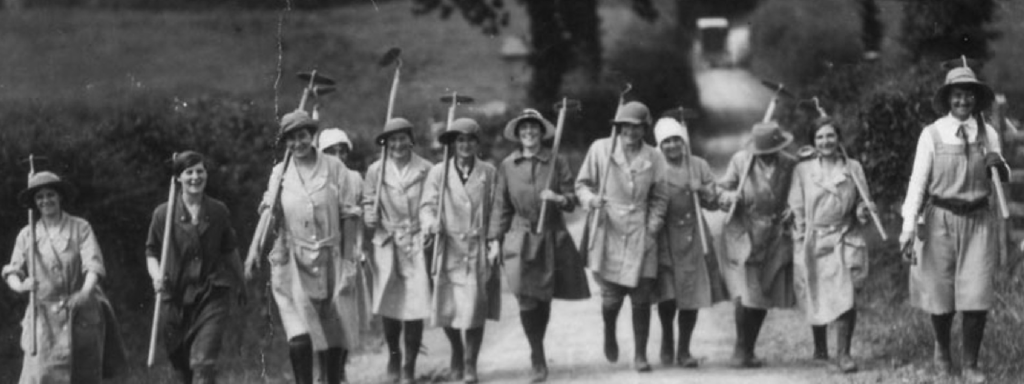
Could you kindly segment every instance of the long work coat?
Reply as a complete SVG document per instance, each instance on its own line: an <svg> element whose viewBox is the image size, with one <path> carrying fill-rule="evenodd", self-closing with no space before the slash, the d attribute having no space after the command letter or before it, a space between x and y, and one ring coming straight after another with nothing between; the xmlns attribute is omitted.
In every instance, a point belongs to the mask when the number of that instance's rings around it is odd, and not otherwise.
<svg viewBox="0 0 1024 384"><path fill-rule="evenodd" d="M345 185L346 185L344 201L351 205L343 206L341 218L343 244L342 246L344 258L359 260L354 285L360 329L367 330L372 329L373 317L372 305L373 283L371 271L364 256L369 251L364 243L366 236L362 215L363 210L362 206L363 190L365 184L362 177L358 171L347 169Z"/></svg>
<svg viewBox="0 0 1024 384"><path fill-rule="evenodd" d="M666 164L663 155L651 146L644 144L631 162L627 160L621 145L617 145L614 153L611 152L611 137L595 141L588 151L576 180L576 193L585 207L598 195L605 169L611 167L608 173L604 205L591 215L591 221L587 223L588 244L581 244L581 248L586 251L589 269L604 281L627 287L636 287L640 278L655 278L657 270L657 249L654 236L661 229L668 199L665 178Z"/></svg>
<svg viewBox="0 0 1024 384"><path fill-rule="evenodd" d="M412 158L404 171L399 171L392 160L386 162L385 175L380 196L380 211L373 237L373 258L376 274L374 282L373 312L384 317L405 321L423 319L429 317L430 287L428 273L423 251L423 239L419 217L419 211L424 183L433 164L413 153ZM377 161L369 166L363 195L364 213L372 210L377 191L381 162Z"/></svg>
<svg viewBox="0 0 1024 384"><path fill-rule="evenodd" d="M465 329L482 327L487 319L498 320L500 313L500 277L495 266L487 261L487 239L496 237L496 233L489 233L489 221L492 210L496 171L493 165L477 159L465 184L460 180L454 159L449 162L449 172L443 199L443 216L438 218L437 201L443 180L444 162L434 165L429 172L421 200L420 218L423 226L441 219L441 233L436 241L440 242L440 254L434 256L433 264L438 268L433 299L437 304L431 308L437 326Z"/></svg>
<svg viewBox="0 0 1024 384"><path fill-rule="evenodd" d="M356 195L347 191L353 185L348 185L347 169L336 157L318 155L313 171L305 181L300 178L294 164L289 165L283 176L280 200L283 216L282 225L270 254L272 291L288 338L308 333L311 338L314 350L320 351L338 347L349 349L359 345L361 318L357 285L359 261L355 255L342 250L355 248L345 243L354 242L354 238L345 238L342 228L342 215L351 215L356 202L352 200ZM272 181L282 172L283 163L274 167ZM264 204L274 206L265 200Z"/></svg>
<svg viewBox="0 0 1024 384"><path fill-rule="evenodd" d="M35 226L37 251L33 276L37 283L35 328L37 353L34 357L28 352L30 348L32 323L31 311L27 308L21 324L23 330L19 344L25 352L19 384L101 383L103 377L114 373L119 366L125 362L125 352L111 305L98 285L90 296L75 305L69 302L70 297L82 289L87 271L101 278L106 275L103 258L90 224L81 218L63 212L58 227L47 229L39 219ZM31 230L27 225L18 234L10 263L3 268L2 274L4 279L13 274L25 279L29 276L29 263L27 257L31 257Z"/></svg>
<svg viewBox="0 0 1024 384"><path fill-rule="evenodd" d="M659 301L673 300L678 309L695 309L709 307L718 302L728 300L728 294L720 273L709 229L705 221L698 221L697 210L702 208L717 209L717 194L714 177L708 164L703 158L687 156L679 166L668 162L666 174L669 197L664 227L658 236L658 293ZM708 249L706 254L700 240L701 231L698 225L703 226ZM699 200L700 206L695 205L695 200Z"/></svg>
<svg viewBox="0 0 1024 384"><path fill-rule="evenodd" d="M208 196L204 196L200 206L198 224L194 225L189 212L184 206L179 195L172 219L171 241L166 265L168 294L164 295L162 304L163 342L170 355L183 347L193 367L214 365L219 354L230 306L230 291L234 288L241 288L242 268L241 261L236 251L237 245L236 233L231 226L229 209L221 202ZM160 260L167 212L167 203L158 206L153 213L146 244L146 256Z"/></svg>
<svg viewBox="0 0 1024 384"><path fill-rule="evenodd" d="M860 163L852 159L840 164L831 172L827 172L816 157L798 164L794 169L788 201L794 216L794 286L798 304L813 325L823 325L833 321L855 305L855 291L861 287L868 273L867 249L861 226L855 224L856 211L860 198L855 182L867 188L866 180Z"/></svg>
<svg viewBox="0 0 1024 384"><path fill-rule="evenodd" d="M792 259L793 245L789 227L786 222L787 201L790 179L796 159L784 152L779 152L773 164L769 164L754 156L745 149L733 156L719 184L725 190L735 190L749 165L753 161L743 189L740 193L734 215L723 229L723 253L720 257L720 263L731 297L740 298L743 306L765 309L774 307L785 308L794 306Z"/></svg>
<svg viewBox="0 0 1024 384"><path fill-rule="evenodd" d="M518 296L534 298L543 301L549 301L553 298L564 299L584 299L590 297L583 262L566 227L561 211L571 211L577 204L573 187L573 178L567 161L563 158L553 159L552 151L544 147L534 156L525 157L521 150L514 151L498 167L495 210L491 225L499 234L503 234L503 260L505 273L510 290ZM542 202L539 194L547 188L546 182L554 169L551 190L567 198L568 203L560 207L552 201L548 203L544 233L535 233L539 221Z"/></svg>

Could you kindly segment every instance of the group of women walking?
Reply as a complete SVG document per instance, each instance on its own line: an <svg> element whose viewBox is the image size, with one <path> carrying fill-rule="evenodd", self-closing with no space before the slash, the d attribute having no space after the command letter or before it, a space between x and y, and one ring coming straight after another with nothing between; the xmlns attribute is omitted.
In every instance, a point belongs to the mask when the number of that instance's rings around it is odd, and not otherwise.
<svg viewBox="0 0 1024 384"><path fill-rule="evenodd" d="M646 352L653 307L662 325L661 363L693 368L702 362L689 349L699 309L724 301L734 302L736 334L732 365L747 368L762 366L754 347L769 309L800 307L811 325L815 359L828 360L827 325L836 329L836 368L846 373L858 370L849 350L856 319L857 294L868 272L865 225L872 210L862 165L845 155L840 126L824 115L815 125L800 159L784 151L794 137L772 120L754 125L750 143L732 158L722 179L715 181L707 162L691 153L689 135L682 117L666 115L653 124L649 109L639 101L621 104L612 121L614 136L593 142L575 178L566 160L541 144L557 131L537 110L526 110L508 123L502 135L519 146L496 166L478 159L481 127L470 118L455 119L438 139L453 155L435 165L414 152L415 126L403 117L391 118L375 140L385 155L369 166L365 178L345 165L352 143L342 130L319 128L319 122L300 109L282 117L278 138L288 151L284 161L275 166L260 209L277 214L276 234L269 255L271 289L286 334L295 383L344 383L348 351L356 348L373 315L381 318L389 356L385 371L390 382L414 383L425 323L441 327L451 345L449 380L479 381L478 363L486 321L499 319L501 276L518 301L520 320L531 350L531 382L545 382L548 372L544 343L553 300L590 298L584 267L600 286L605 358L614 363L620 356L615 322L627 296L631 302L635 370L651 371ZM911 303L931 314L935 335L935 364L944 372L952 372L949 334L954 312L964 312L963 375L974 383L985 380L977 361L996 267L994 217L988 208L991 169L1003 169L996 132L979 118L992 99L992 92L965 67L952 70L934 100L943 117L922 132L905 205L901 246L918 248L911 274ZM26 351L21 383L96 383L124 357L112 311L99 284L105 273L101 252L88 222L64 212L75 188L51 172L38 172L18 199L41 218L21 231L3 278L14 292L34 292L33 316L26 312L22 345ZM260 264L260 255L251 253L243 265L227 207L205 193L208 163L203 155L189 150L175 155L172 166L179 193L155 209L145 249L154 289L163 295L161 329L168 358L183 383L215 383L218 358L232 300L246 302L244 283ZM577 249L562 214L581 206L588 210L582 242ZM703 210L727 210L721 245L714 246ZM643 142L653 132L656 147Z"/></svg>

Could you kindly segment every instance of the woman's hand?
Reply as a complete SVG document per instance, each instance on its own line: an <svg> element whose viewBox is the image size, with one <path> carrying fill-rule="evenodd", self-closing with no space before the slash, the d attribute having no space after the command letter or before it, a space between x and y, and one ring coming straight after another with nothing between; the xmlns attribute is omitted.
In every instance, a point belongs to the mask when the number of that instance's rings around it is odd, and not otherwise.
<svg viewBox="0 0 1024 384"><path fill-rule="evenodd" d="M908 231L906 230L901 233L899 237L899 243L902 257L903 261L908 263L913 262L913 255L911 251L912 242L916 234L916 225L914 228Z"/></svg>
<svg viewBox="0 0 1024 384"><path fill-rule="evenodd" d="M862 224L866 224L871 218L871 212L875 211L875 207L873 204L866 203L860 204L857 208L856 213L856 217L858 221Z"/></svg>
<svg viewBox="0 0 1024 384"><path fill-rule="evenodd" d="M487 259L489 265L494 265L500 256L500 242L497 240L492 240L488 242L487 248L488 246Z"/></svg>
<svg viewBox="0 0 1024 384"><path fill-rule="evenodd" d="M245 260L244 267L244 277L246 282L251 281L255 275L255 271L259 269L259 256L255 256Z"/></svg>
<svg viewBox="0 0 1024 384"><path fill-rule="evenodd" d="M27 293L36 290L38 286L37 282L33 278L29 277L11 286L12 290L19 293Z"/></svg>
<svg viewBox="0 0 1024 384"><path fill-rule="evenodd" d="M163 276L151 276L152 281L153 285L154 291L158 293L166 293L166 278Z"/></svg>
<svg viewBox="0 0 1024 384"><path fill-rule="evenodd" d="M94 287L89 285L84 285L82 289L72 294L69 298L67 304L69 308L76 308L88 301L92 294Z"/></svg>
<svg viewBox="0 0 1024 384"><path fill-rule="evenodd" d="M549 189L545 189L540 193L540 197L542 200L551 202L561 206L566 204L567 199L562 195L555 193Z"/></svg>

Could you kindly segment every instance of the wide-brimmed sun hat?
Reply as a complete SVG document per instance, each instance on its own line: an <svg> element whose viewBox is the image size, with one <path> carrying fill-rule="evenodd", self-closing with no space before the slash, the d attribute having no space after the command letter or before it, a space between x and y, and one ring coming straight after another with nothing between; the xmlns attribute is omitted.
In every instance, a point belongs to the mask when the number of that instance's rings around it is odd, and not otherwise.
<svg viewBox="0 0 1024 384"><path fill-rule="evenodd" d="M539 123L544 130L542 140L553 139L555 132L555 128L553 124L542 116L540 112L534 109L524 109L521 114L507 123L504 132L504 138L513 142L519 142L518 133L518 128L519 124L525 121L535 121Z"/></svg>
<svg viewBox="0 0 1024 384"><path fill-rule="evenodd" d="M320 132L317 144L317 148L322 151L332 146L340 144L344 144L348 146L350 150L353 148L351 141L345 132L338 128L329 128Z"/></svg>
<svg viewBox="0 0 1024 384"><path fill-rule="evenodd" d="M51 188L57 191L61 198L62 208L65 203L73 201L77 194L77 189L70 183L64 180L52 172L47 171L43 171L34 174L30 177L27 188L18 194L18 201L24 206L28 208L35 208L35 196L38 191L44 188Z"/></svg>
<svg viewBox="0 0 1024 384"><path fill-rule="evenodd" d="M968 67L962 66L950 69L945 78L944 85L939 88L933 97L932 103L935 111L941 114L948 113L950 109L949 100L949 95L952 89L956 87L961 87L969 89L973 91L976 97L975 111L984 110L990 107L995 97L993 90L985 84L979 81L975 73Z"/></svg>
<svg viewBox="0 0 1024 384"><path fill-rule="evenodd" d="M375 140L378 145L384 145L388 137L394 134L404 132L412 136L413 124L407 119L400 117L393 117L385 124L383 132L377 135Z"/></svg>
<svg viewBox="0 0 1024 384"><path fill-rule="evenodd" d="M611 124L633 124L650 126L651 122L651 115L647 106L640 102L636 101L631 101L624 104L616 110L616 114Z"/></svg>
<svg viewBox="0 0 1024 384"><path fill-rule="evenodd" d="M776 121L771 121L767 122L758 122L753 126L751 138L746 147L755 155L768 154L774 153L779 151L791 144L794 138L792 134L782 129Z"/></svg>
<svg viewBox="0 0 1024 384"><path fill-rule="evenodd" d="M665 140L672 137L679 137L689 144L689 137L687 127L679 121L670 117L662 117L655 123L654 130L654 134L658 147Z"/></svg>
<svg viewBox="0 0 1024 384"><path fill-rule="evenodd" d="M318 127L318 121L313 119L306 111L297 110L286 114L281 118L280 129L278 135L278 141L283 140L285 136L294 131L305 128L315 131Z"/></svg>
<svg viewBox="0 0 1024 384"><path fill-rule="evenodd" d="M456 140L461 135L471 135L479 138L480 126L476 121L470 118L460 118L453 121L451 125L446 132L442 133L438 138L439 142L445 145L450 144Z"/></svg>

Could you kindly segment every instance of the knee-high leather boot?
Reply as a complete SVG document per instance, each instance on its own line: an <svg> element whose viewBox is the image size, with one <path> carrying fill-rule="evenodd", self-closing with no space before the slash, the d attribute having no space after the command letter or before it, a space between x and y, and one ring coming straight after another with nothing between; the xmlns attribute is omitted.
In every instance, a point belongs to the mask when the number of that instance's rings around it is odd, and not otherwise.
<svg viewBox="0 0 1024 384"><path fill-rule="evenodd" d="M811 327L814 347L812 358L815 360L820 360L824 361L829 359L828 348L828 329L827 325L819 325L821 326L812 325Z"/></svg>
<svg viewBox="0 0 1024 384"><path fill-rule="evenodd" d="M675 343L673 330L675 321L676 307L673 300L662 302L658 304L658 315L662 330L662 334L661 347L659 356L662 364L667 366L675 363Z"/></svg>
<svg viewBox="0 0 1024 384"><path fill-rule="evenodd" d="M747 327L745 331L745 353L747 357L746 361L744 365L748 368L757 368L763 366L764 362L756 357L755 349L757 340L764 321L767 314L767 310L763 309L748 308L744 307L745 317L745 326Z"/></svg>
<svg viewBox="0 0 1024 384"><path fill-rule="evenodd" d="M423 320L417 320L413 321L404 321L405 335L404 343L405 347L405 358L404 365L402 369L402 384L409 384L415 383L415 368L418 355L422 342L422 336L424 324Z"/></svg>
<svg viewBox="0 0 1024 384"><path fill-rule="evenodd" d="M385 317L383 317L382 321L385 340L387 345L389 354L386 373L388 383L397 383L400 378L400 370L402 359L402 354L400 345L402 328L402 321Z"/></svg>
<svg viewBox="0 0 1024 384"><path fill-rule="evenodd" d="M450 368L449 381L461 381L464 377L464 359L464 346L461 331L454 328L445 327L444 332L450 343L451 349Z"/></svg>
<svg viewBox="0 0 1024 384"><path fill-rule="evenodd" d="M618 315L622 305L622 301L615 303L605 303L602 308L602 314L604 325L604 353L608 361L613 363L617 361L619 357L619 349L616 337L616 324Z"/></svg>
<svg viewBox="0 0 1024 384"><path fill-rule="evenodd" d="M464 382L467 384L473 384L478 382L477 367L477 362L484 335L484 326L470 329L465 331L466 340L465 371Z"/></svg>
<svg viewBox="0 0 1024 384"><path fill-rule="evenodd" d="M947 313L949 314L931 315L932 324L935 337L934 362L936 370L942 374L953 374L953 368L950 349L950 334L954 317L954 313Z"/></svg>
<svg viewBox="0 0 1024 384"><path fill-rule="evenodd" d="M635 352L634 363L634 368L639 372L649 372L652 370L650 365L647 360L646 351L649 334L651 311L650 305L644 304L639 305L634 305L632 309L632 314Z"/></svg>
<svg viewBox="0 0 1024 384"><path fill-rule="evenodd" d="M680 310L678 319L679 333L678 344L676 356L676 361L677 365L687 368L694 368L699 365L699 361L691 355L690 348L690 344L692 336L696 323L698 314L698 310Z"/></svg>
<svg viewBox="0 0 1024 384"><path fill-rule="evenodd" d="M851 356L852 335L855 328L856 318L856 314L855 310L850 310L839 317L835 323L837 346L837 365L840 371L844 373L852 373L858 371L858 366Z"/></svg>
<svg viewBox="0 0 1024 384"><path fill-rule="evenodd" d="M289 355L292 365L295 382L297 384L313 384L313 356L312 343L309 335L299 335L289 340Z"/></svg>
<svg viewBox="0 0 1024 384"><path fill-rule="evenodd" d="M520 311L521 322L528 340L531 350L531 364L533 372L531 379L534 383L546 381L548 371L546 363L546 356L543 343L544 336L548 319L548 312L550 309L550 302L542 303L535 309L524 311Z"/></svg>

